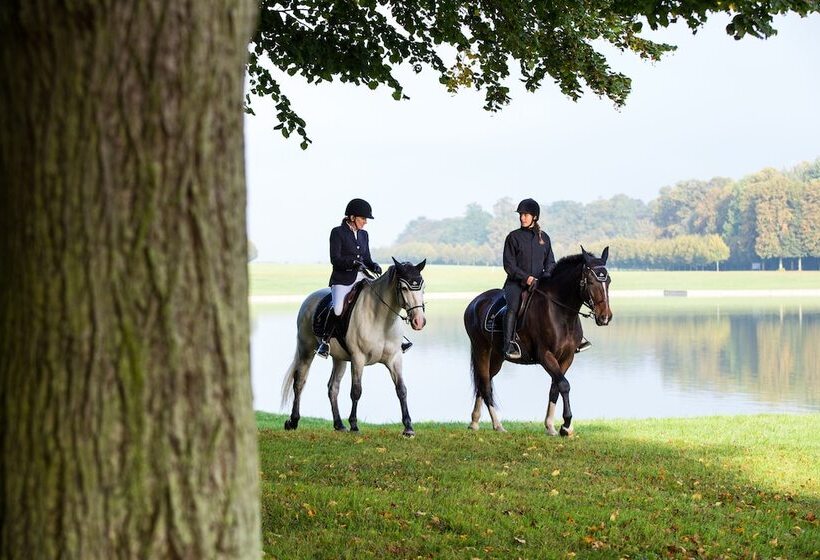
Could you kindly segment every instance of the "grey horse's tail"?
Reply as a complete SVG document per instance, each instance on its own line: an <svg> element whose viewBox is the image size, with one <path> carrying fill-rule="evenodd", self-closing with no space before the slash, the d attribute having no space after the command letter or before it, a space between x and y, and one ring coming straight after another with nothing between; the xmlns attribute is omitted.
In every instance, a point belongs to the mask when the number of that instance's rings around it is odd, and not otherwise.
<svg viewBox="0 0 820 560"><path fill-rule="evenodd" d="M294 394L293 388L295 375L298 369L300 358L298 348L293 360L287 370L284 378L281 390L281 408L284 409L289 405Z"/></svg>

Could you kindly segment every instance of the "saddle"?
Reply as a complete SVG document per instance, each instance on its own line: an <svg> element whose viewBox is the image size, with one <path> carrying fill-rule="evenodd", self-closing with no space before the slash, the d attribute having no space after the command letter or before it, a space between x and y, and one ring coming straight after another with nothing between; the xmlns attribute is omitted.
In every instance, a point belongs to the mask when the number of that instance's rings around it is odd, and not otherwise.
<svg viewBox="0 0 820 560"><path fill-rule="evenodd" d="M503 320L507 310L506 300L503 290L500 290L493 300L487 311L483 322L485 331L492 333L503 333ZM526 290L522 292L521 300L515 326L515 333L519 330L524 316L528 307L531 295L531 290Z"/></svg>
<svg viewBox="0 0 820 560"><path fill-rule="evenodd" d="M354 285L352 290L347 294L344 301L342 315L337 320L334 336L346 350L348 350L344 341L349 325L351 312L360 292L366 284L366 280L361 280ZM325 325L328 315L332 311L331 300L332 298L329 292L319 303L314 312L312 324L313 335L321 338L324 335Z"/></svg>

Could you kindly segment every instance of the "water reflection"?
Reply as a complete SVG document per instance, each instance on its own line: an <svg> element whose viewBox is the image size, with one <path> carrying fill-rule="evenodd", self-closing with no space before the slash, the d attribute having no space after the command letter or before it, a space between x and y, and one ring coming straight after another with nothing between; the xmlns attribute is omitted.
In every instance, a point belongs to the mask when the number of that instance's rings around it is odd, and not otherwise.
<svg viewBox="0 0 820 560"><path fill-rule="evenodd" d="M685 300L672 303L661 300L640 303L616 302L614 323L601 329L585 319L584 328L594 347L578 357L568 373L575 419L630 417L669 417L740 413L820 411L820 302L753 303L727 308L715 302ZM427 314L429 323L423 332L409 334L416 344L405 357L404 369L411 415L415 421L468 421L473 401L469 367L469 348L461 318L464 302L431 302ZM295 349L295 318L297 305L253 307L252 364L255 409L279 412L281 383ZM503 419L542 420L545 413L548 385L547 375L540 367L506 364L494 381ZM368 422L400 422L399 404L386 368L379 365L366 368L358 417ZM303 396L302 415L330 418L326 384L330 374L330 361L315 359ZM349 413L349 373L342 383L341 414Z"/></svg>

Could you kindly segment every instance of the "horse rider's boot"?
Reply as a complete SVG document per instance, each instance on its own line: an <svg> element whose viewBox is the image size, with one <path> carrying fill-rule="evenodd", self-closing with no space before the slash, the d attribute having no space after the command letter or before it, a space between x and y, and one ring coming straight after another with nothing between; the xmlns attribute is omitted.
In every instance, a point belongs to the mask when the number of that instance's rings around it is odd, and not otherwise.
<svg viewBox="0 0 820 560"><path fill-rule="evenodd" d="M413 344L405 335L403 338L404 341L401 344L401 349L402 353L406 353L413 345Z"/></svg>
<svg viewBox="0 0 820 560"><path fill-rule="evenodd" d="M329 357L329 343L334 333L336 325L336 320L337 318L333 310L330 310L325 323L324 333L316 352L316 354L325 359Z"/></svg>
<svg viewBox="0 0 820 560"><path fill-rule="evenodd" d="M521 359L521 351L519 346L515 339L515 330L516 314L512 313L508 310L504 318L504 336L505 346L504 353L506 359Z"/></svg>
<svg viewBox="0 0 820 560"><path fill-rule="evenodd" d="M591 347L591 343L582 335L582 339L576 350L576 354L584 351Z"/></svg>

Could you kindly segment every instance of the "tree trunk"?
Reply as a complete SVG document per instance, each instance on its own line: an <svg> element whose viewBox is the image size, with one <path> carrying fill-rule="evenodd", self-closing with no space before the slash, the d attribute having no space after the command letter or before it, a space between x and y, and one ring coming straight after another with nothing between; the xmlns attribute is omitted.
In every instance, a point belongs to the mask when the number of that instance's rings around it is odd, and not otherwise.
<svg viewBox="0 0 820 560"><path fill-rule="evenodd" d="M49 2L45 0L5 0L0 6L0 360L0 558L197 558L258 558L260 554L257 451L250 384L246 228L242 112L244 68L255 8L251 0L216 2Z"/></svg>

